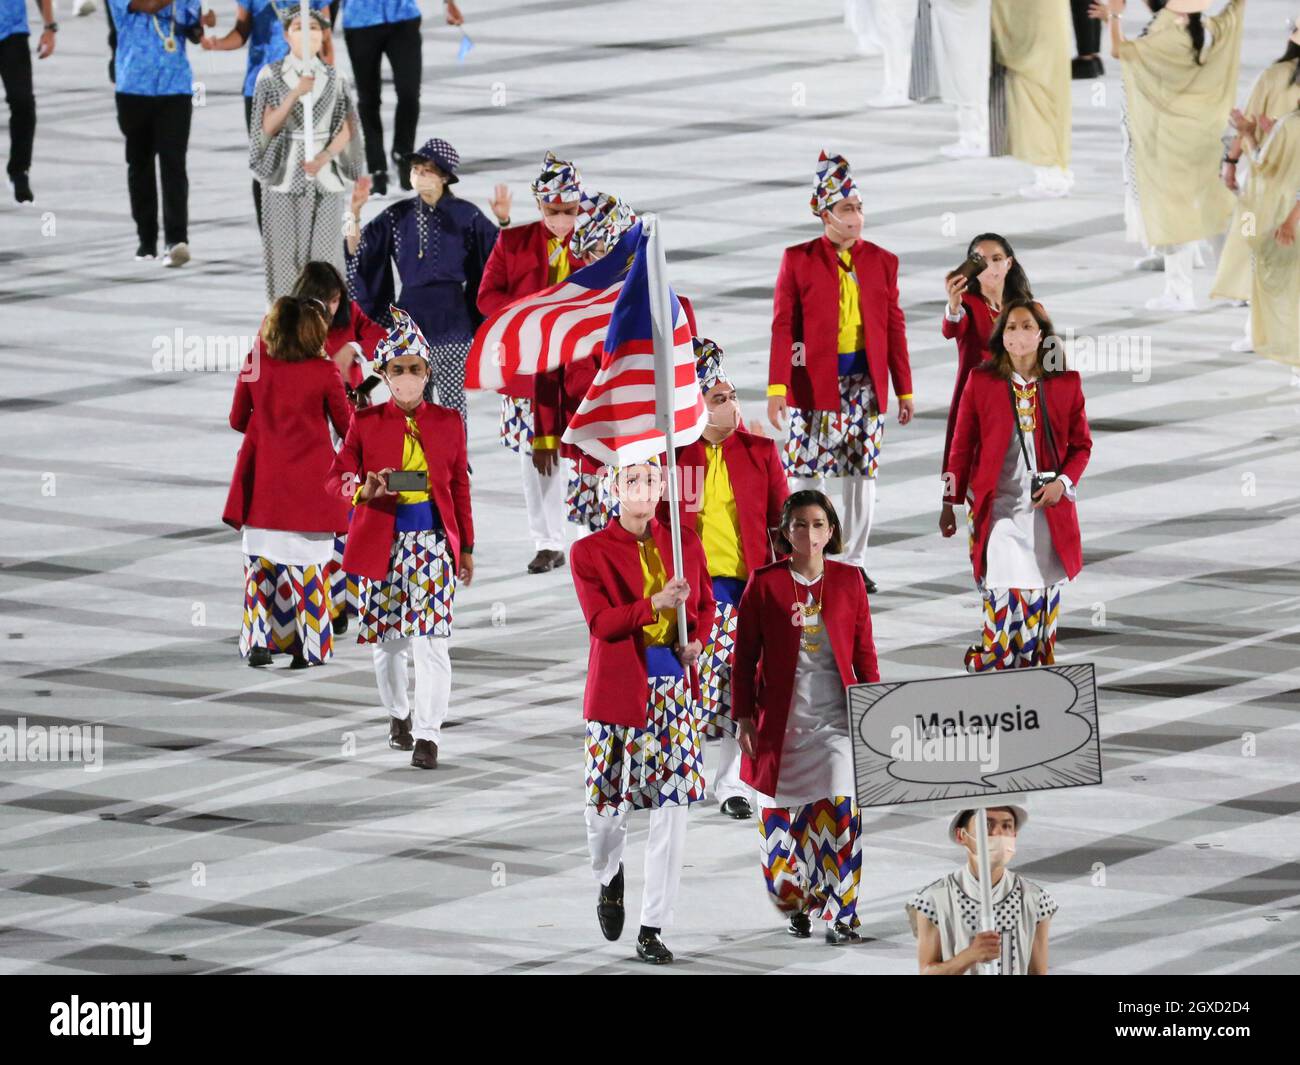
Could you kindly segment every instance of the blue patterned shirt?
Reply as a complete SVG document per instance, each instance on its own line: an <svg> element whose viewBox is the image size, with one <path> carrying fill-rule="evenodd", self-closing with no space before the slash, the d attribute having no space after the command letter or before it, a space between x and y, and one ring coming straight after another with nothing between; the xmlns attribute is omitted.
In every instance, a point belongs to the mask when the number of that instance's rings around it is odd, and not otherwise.
<svg viewBox="0 0 1300 1065"><path fill-rule="evenodd" d="M344 30L362 28L420 18L421 14L417 0L343 0L342 10Z"/></svg>
<svg viewBox="0 0 1300 1065"><path fill-rule="evenodd" d="M129 10L129 0L108 0L117 34L117 46L115 66L117 93L153 96L192 94L192 71L186 52L185 30L198 24L201 15L200 0L178 0L152 15ZM175 38L176 48L171 52L165 51L164 38L169 36Z"/></svg>

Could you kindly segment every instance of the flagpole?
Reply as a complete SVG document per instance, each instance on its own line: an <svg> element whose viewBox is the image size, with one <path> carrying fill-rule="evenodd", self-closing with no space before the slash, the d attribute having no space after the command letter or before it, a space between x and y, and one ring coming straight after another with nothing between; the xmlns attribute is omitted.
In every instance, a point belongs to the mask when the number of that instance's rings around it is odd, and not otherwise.
<svg viewBox="0 0 1300 1065"><path fill-rule="evenodd" d="M676 469L674 440L675 418L675 370L672 308L667 276L666 260L656 214L642 217L644 231L648 239L646 263L651 304L651 318L655 365L656 421L665 438L666 465L672 556L672 576L684 574L679 504L680 492ZM677 608L679 643L684 646L689 640L685 604L679 604Z"/></svg>
<svg viewBox="0 0 1300 1065"><path fill-rule="evenodd" d="M311 160L315 157L313 110L314 90L301 97L304 117L303 125L304 139L304 163ZM300 0L300 28L301 56L304 66L304 71L310 70L311 58L309 45L311 30L313 24L310 15L309 0Z"/></svg>

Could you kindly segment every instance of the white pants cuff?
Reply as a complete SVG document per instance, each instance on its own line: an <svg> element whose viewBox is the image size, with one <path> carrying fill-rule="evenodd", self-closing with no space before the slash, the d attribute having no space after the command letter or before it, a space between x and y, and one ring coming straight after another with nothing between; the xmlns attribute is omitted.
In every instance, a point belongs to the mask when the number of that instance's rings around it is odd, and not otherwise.
<svg viewBox="0 0 1300 1065"><path fill-rule="evenodd" d="M1176 251L1164 254L1165 272L1165 291L1167 295L1190 301L1194 295L1192 270L1193 272L1196 248L1194 242L1177 246Z"/></svg>
<svg viewBox="0 0 1300 1065"><path fill-rule="evenodd" d="M672 924L675 901L679 887L687 822L688 807L684 805L668 805L649 811L649 831L645 848L643 898L640 924L665 930ZM600 815L594 806L586 806L585 813L588 841L595 878L604 887L617 873L626 846L627 814Z"/></svg>
<svg viewBox="0 0 1300 1065"><path fill-rule="evenodd" d="M381 701L391 717L404 719L413 712L412 735L417 740L441 741L441 727L448 713L451 685L451 667L448 638L426 636L384 640L373 645L374 667ZM407 662L413 655L415 668L415 692L413 706L407 690Z"/></svg>
<svg viewBox="0 0 1300 1065"><path fill-rule="evenodd" d="M531 454L521 450L521 480L530 533L537 550L563 551L566 545L564 508L567 479L564 463L558 460L550 475L542 476L534 466Z"/></svg>
<svg viewBox="0 0 1300 1065"><path fill-rule="evenodd" d="M731 798L738 797L744 798L753 805L751 790L740 778L741 752L738 742L734 736L724 735L711 745L717 748L719 756L718 765L715 773L708 777L710 784L710 791L720 805Z"/></svg>

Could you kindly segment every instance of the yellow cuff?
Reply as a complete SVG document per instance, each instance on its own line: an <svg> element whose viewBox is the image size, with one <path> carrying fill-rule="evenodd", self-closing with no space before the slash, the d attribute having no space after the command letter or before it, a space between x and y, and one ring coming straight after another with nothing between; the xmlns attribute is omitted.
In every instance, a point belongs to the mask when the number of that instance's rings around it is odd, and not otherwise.
<svg viewBox="0 0 1300 1065"><path fill-rule="evenodd" d="M365 485L362 485L357 488L352 498L352 506L355 507L358 503L358 499Z"/></svg>
<svg viewBox="0 0 1300 1065"><path fill-rule="evenodd" d="M787 386L783 384L769 384L767 391L768 398L775 397L780 397L784 398L787 394Z"/></svg>
<svg viewBox="0 0 1300 1065"><path fill-rule="evenodd" d="M898 395L896 398L901 401L902 400L910 400L913 398L913 394L909 393L908 394Z"/></svg>
<svg viewBox="0 0 1300 1065"><path fill-rule="evenodd" d="M557 437L551 436L534 436L532 446L535 450L557 450L559 441Z"/></svg>

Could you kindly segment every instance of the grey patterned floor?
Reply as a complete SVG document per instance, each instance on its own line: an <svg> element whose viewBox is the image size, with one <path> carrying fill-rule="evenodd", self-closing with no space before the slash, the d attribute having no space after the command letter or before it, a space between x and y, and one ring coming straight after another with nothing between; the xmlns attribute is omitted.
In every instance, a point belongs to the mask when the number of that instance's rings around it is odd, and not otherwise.
<svg viewBox="0 0 1300 1065"><path fill-rule="evenodd" d="M514 458L495 445L495 397L475 397L470 408L479 577L457 600L454 707L439 772L419 774L386 747L367 652L349 644L329 667L303 674L245 669L235 651L241 584L237 539L218 520L238 439L226 426L229 374L154 372L156 337L250 335L261 312L260 247L250 217L239 92L243 54L197 57L205 92L190 151L193 264L178 274L133 261L121 143L105 78L102 16L65 20L57 56L38 65L37 211L0 207L3 411L0 541L5 673L0 724L103 724L108 751L97 774L73 765L0 763L0 970L20 972L571 972L633 970L627 944L605 944L595 926L581 815L580 700L586 645L567 572L529 578ZM1277 972L1297 970L1300 657L1300 458L1296 457L1300 376L1273 362L1227 352L1243 313L1220 304L1172 321L1142 311L1159 277L1135 273L1122 234L1117 132L1118 78L1075 86L1075 197L1046 205L1017 198L1023 169L1007 159L954 164L936 154L951 132L941 107L869 113L880 61L854 56L835 2L466 2L471 59L457 67L453 30L428 28L422 134L448 137L467 161L463 192L482 204L495 180L511 182L520 220L532 217L525 187L546 147L577 158L592 183L663 215L675 285L695 300L703 330L726 346L750 417L760 415L771 289L782 246L816 235L805 203L819 148L847 154L866 191L870 236L900 254L919 420L888 431L873 552L875 628L887 679L954 672L979 619L962 546L935 532L938 454L956 359L938 333L943 274L976 230L1009 234L1057 323L1082 335L1133 335L1151 347L1150 376L1098 371L1085 379L1097 449L1080 493L1087 568L1063 599L1062 660L1098 663L1107 784L1040 798L1018 864L1057 896L1052 966L1066 972ZM674 946L680 972L914 972L903 898L956 863L939 817L910 812L868 816L862 911L870 943L850 952L790 941L764 897L754 825L724 821L711 805L693 812ZM1281 51L1287 2L1251 3L1242 85ZM630 847L630 904L639 900L640 826Z"/></svg>

